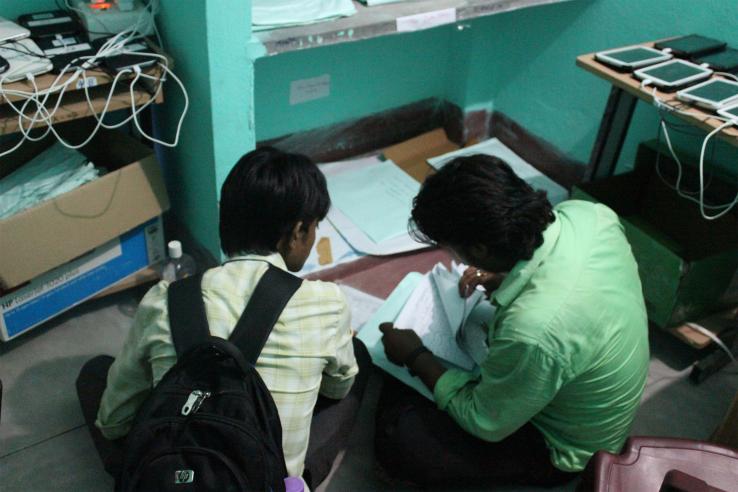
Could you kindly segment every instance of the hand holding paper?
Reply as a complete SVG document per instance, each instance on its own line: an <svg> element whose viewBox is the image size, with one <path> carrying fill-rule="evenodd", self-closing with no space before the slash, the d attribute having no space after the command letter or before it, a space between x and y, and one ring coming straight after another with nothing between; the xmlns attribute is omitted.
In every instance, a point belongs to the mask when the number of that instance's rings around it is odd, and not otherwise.
<svg viewBox="0 0 738 492"><path fill-rule="evenodd" d="M379 325L379 329L382 333L381 340L388 359L393 363L399 366L403 366L406 362L409 355L424 344L414 331L409 329L395 328L391 322L384 322Z"/></svg>

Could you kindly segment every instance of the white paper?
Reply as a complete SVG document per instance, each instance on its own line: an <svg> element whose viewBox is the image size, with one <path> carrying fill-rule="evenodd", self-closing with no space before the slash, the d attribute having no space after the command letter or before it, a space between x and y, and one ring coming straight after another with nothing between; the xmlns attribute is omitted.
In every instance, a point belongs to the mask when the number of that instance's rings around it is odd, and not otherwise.
<svg viewBox="0 0 738 492"><path fill-rule="evenodd" d="M299 273L301 277L319 271L335 267L335 266L361 258L365 255L351 247L334 227L329 220L322 220L316 231L316 240L307 260ZM316 247L323 238L327 238L330 244L330 248L332 260L330 263L321 264L319 255Z"/></svg>
<svg viewBox="0 0 738 492"><path fill-rule="evenodd" d="M317 77L292 81L290 85L290 105L293 105L327 97L330 95L330 74L325 74Z"/></svg>
<svg viewBox="0 0 738 492"><path fill-rule="evenodd" d="M465 267L454 265L450 272L440 263L420 280L395 320L395 327L413 329L432 352L438 357L462 369L471 370L486 357L486 330L480 319L490 320L495 310L488 302L484 301L482 292L476 291L467 298L462 298L458 291L458 282ZM465 330L472 313L476 313L475 321ZM490 307L480 311L478 307L485 304Z"/></svg>
<svg viewBox="0 0 738 492"><path fill-rule="evenodd" d="M384 303L380 307L362 329L357 336L366 346L371 356L373 364L417 391L432 402L434 399L432 394L419 378L411 376L406 368L392 363L387 359L381 339L382 335L378 328L381 323L394 320L418 283L422 279L422 275L416 272L411 272L400 282Z"/></svg>
<svg viewBox="0 0 738 492"><path fill-rule="evenodd" d="M456 22L456 8L449 8L435 11L396 18L397 32L408 32L431 28L437 26Z"/></svg>
<svg viewBox="0 0 738 492"><path fill-rule="evenodd" d="M351 312L351 326L355 331L360 332L363 327L366 323L377 311L384 302L384 300L361 291L349 286L340 284L339 286L345 295Z"/></svg>
<svg viewBox="0 0 738 492"><path fill-rule="evenodd" d="M337 207L333 206L328 213L328 220L346 242L360 254L382 256L423 249L429 246L415 241L406 231L398 236L378 243L373 241L369 236L362 231L360 227L340 211ZM318 166L329 181L334 177L347 172L360 170L383 162L377 155L349 160L322 164Z"/></svg>
<svg viewBox="0 0 738 492"><path fill-rule="evenodd" d="M420 184L391 161L385 161L371 166L338 174L328 178L328 188L333 205L345 215L373 241L379 243L407 233L407 223L412 206L412 200L419 190Z"/></svg>

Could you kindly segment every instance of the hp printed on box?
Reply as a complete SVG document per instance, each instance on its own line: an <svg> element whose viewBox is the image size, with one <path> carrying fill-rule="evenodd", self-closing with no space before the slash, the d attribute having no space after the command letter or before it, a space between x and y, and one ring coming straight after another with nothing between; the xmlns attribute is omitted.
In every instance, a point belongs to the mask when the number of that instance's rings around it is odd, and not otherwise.
<svg viewBox="0 0 738 492"><path fill-rule="evenodd" d="M165 257L162 220L158 217L93 250L70 262L60 266L40 276L0 297L0 340L7 341L28 331L47 320L75 306L123 279L149 266L162 261Z"/></svg>

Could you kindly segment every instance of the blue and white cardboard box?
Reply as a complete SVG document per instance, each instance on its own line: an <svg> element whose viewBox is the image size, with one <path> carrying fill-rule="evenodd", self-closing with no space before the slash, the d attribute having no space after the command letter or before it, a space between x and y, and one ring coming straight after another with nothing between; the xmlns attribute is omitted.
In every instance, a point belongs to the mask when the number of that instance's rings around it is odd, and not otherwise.
<svg viewBox="0 0 738 492"><path fill-rule="evenodd" d="M67 263L45 273L0 297L0 340L7 341L16 337L90 298L121 280L147 267L163 260L165 256L163 227L160 216L131 230L117 238Z"/></svg>

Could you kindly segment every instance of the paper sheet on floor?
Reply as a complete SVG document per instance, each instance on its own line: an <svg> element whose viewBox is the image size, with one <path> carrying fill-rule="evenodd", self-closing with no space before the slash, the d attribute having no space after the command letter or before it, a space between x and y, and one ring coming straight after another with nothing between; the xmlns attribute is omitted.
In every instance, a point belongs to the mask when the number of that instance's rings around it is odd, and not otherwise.
<svg viewBox="0 0 738 492"><path fill-rule="evenodd" d="M320 168L327 178L333 204L328 214L328 219L348 244L354 249L364 254L383 256L422 249L428 246L414 240L407 232L407 221L409 217L411 201L419 188L417 183L389 161L382 161L377 155L357 159L321 164ZM354 206L353 202L359 199L359 193L369 200L371 208L362 204L363 210L368 216L369 222L381 230L387 225L383 223L386 219L375 204L381 202L381 198L365 192L367 182L353 176L351 179L343 179L342 175L349 173L371 174L371 167L392 165L397 169L390 169L390 174L396 177L398 172L402 174L398 180L401 184L401 188L407 186L406 192L412 187L413 193L405 193L405 200L410 202L402 205L403 211L393 210L395 223L394 228L398 235L378 242L365 232L364 219L350 217L342 211L340 203L348 202L350 206ZM388 192L380 188L381 194ZM338 186L338 194L334 193Z"/></svg>
<svg viewBox="0 0 738 492"><path fill-rule="evenodd" d="M333 205L361 229L373 242L379 243L407 233L407 222L412 206L412 200L419 190L420 184L403 171L391 161L384 161L360 169L343 172L331 177L327 182Z"/></svg>
<svg viewBox="0 0 738 492"><path fill-rule="evenodd" d="M346 297L351 313L351 328L357 332L360 332L362 328L366 323L376 312L384 302L383 299L376 297L354 288L343 284L338 284Z"/></svg>
<svg viewBox="0 0 738 492"><path fill-rule="evenodd" d="M312 250L305 264L299 273L300 277L323 270L361 258L364 254L352 248L335 228L329 220L323 220L319 225L316 231L316 240Z"/></svg>

